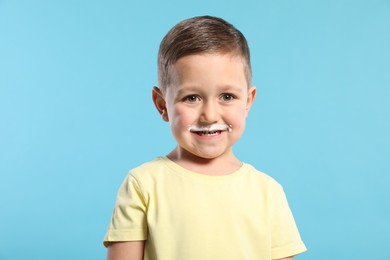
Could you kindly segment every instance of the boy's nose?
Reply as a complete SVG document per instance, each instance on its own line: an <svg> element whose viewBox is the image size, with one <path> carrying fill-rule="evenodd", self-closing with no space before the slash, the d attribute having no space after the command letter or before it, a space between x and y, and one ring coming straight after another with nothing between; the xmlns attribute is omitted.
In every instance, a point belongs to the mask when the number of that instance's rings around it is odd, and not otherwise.
<svg viewBox="0 0 390 260"><path fill-rule="evenodd" d="M212 102L206 102L202 107L202 109L200 117L200 122L209 124L218 122L220 118L220 114L218 110L218 106Z"/></svg>

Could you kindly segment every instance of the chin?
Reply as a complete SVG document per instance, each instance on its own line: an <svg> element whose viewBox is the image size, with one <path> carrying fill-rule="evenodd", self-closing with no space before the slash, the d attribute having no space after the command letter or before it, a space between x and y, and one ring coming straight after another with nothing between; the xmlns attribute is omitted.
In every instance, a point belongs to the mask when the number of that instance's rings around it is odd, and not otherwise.
<svg viewBox="0 0 390 260"><path fill-rule="evenodd" d="M224 152L205 152L201 153L197 152L199 153L194 153L192 154L198 157L203 159L210 160L216 159L222 157L223 157L227 154Z"/></svg>

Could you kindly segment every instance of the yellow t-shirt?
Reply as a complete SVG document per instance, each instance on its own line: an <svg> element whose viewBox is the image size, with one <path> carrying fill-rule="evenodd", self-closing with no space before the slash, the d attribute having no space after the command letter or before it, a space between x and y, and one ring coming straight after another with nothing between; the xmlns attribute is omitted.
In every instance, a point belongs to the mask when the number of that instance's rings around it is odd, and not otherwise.
<svg viewBox="0 0 390 260"><path fill-rule="evenodd" d="M232 174L223 176L209 176L192 172L182 167L165 157L160 157L155 160L142 165L130 171L119 190L111 221L103 244L107 246L109 242L120 241L146 240L145 247L144 259L149 260L267 260L281 258L298 254L306 250L305 246L301 239L290 210L282 187L270 177L247 164L243 164L241 168Z"/></svg>

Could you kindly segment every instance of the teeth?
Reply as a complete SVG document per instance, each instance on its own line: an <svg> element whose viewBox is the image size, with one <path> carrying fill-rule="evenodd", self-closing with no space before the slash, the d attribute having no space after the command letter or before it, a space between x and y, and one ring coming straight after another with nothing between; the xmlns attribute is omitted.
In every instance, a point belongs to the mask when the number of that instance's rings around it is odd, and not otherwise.
<svg viewBox="0 0 390 260"><path fill-rule="evenodd" d="M213 136L219 134L219 131L201 131L197 133L200 135L205 136Z"/></svg>

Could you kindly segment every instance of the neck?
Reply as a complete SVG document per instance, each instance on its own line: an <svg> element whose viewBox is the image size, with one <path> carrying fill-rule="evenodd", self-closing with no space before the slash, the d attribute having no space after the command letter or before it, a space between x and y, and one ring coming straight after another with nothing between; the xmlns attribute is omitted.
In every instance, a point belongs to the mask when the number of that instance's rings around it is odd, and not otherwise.
<svg viewBox="0 0 390 260"><path fill-rule="evenodd" d="M232 151L229 153L219 156L215 158L205 158L197 156L182 149L175 148L174 150L167 155L168 158L184 168L197 173L208 175L214 175L218 176L231 174L236 171L242 166L242 162L235 157Z"/></svg>

